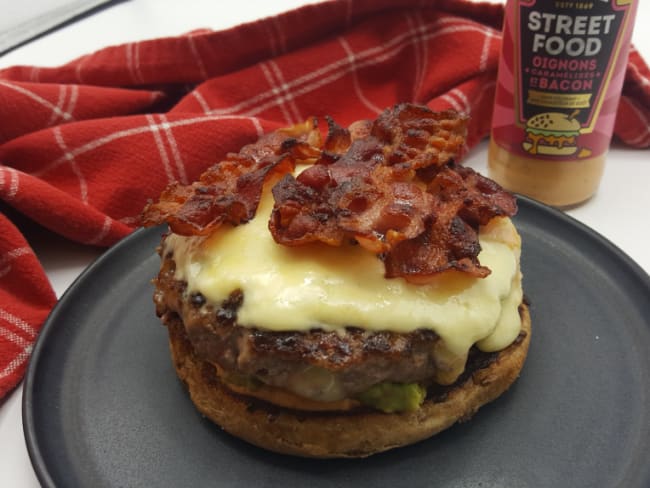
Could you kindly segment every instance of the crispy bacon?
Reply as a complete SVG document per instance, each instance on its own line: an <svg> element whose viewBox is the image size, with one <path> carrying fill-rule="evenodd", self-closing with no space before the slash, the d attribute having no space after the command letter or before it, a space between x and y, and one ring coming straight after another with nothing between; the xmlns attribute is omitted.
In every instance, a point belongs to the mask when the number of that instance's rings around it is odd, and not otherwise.
<svg viewBox="0 0 650 488"><path fill-rule="evenodd" d="M175 183L168 186L162 193L158 202L148 204L143 211L142 220L143 225L148 226L167 223L173 233L184 235L207 235L224 222L236 225L247 222L254 216L261 197L263 187L266 182L294 171L297 161L312 161L319 157L321 142L316 119L286 129L282 129L261 137L257 142L243 147L238 154L228 154L225 160L218 162L203 173L198 181L186 186Z"/></svg>
<svg viewBox="0 0 650 488"><path fill-rule="evenodd" d="M478 262L479 251L478 228L497 215L514 215L516 208L515 199L495 183L471 170L453 163L464 144L465 118L453 112L434 113L426 108L405 104L386 111L373 124L357 124L354 138L330 122L331 135L329 148L338 155L320 160L297 177L287 176L273 190L275 203L269 227L277 243L290 246L302 245L317 241L337 246L347 240L355 241L384 260L387 277L403 277L417 283L426 282L438 273L452 269L485 278L490 272Z"/></svg>
<svg viewBox="0 0 650 488"><path fill-rule="evenodd" d="M450 270L462 271L472 276L483 278L489 274L489 269L480 265L477 258L480 248L476 231L460 218L455 216L450 219L437 219L428 225L426 231L415 238L397 244L390 252L385 255L384 262L387 278L403 277L408 281L418 284L426 284L431 278L439 273Z"/></svg>
<svg viewBox="0 0 650 488"><path fill-rule="evenodd" d="M510 216L516 214L516 203L512 195L504 191L494 182L480 175L469 168L452 164L440 170L428 186L428 193L434 196L436 201L425 231L414 239L399 243L386 255L384 260L387 278L403 276L408 280L417 283L425 283L438 273L451 269L464 272L475 277L484 277L491 273L489 269L479 264L478 255L481 249L478 238L478 229L480 225L486 225L494 216Z"/></svg>
<svg viewBox="0 0 650 488"><path fill-rule="evenodd" d="M382 142L385 148L389 165L412 170L421 170L427 168L435 169L457 159L465 143L467 117L452 111L433 112L426 107L410 104L400 104L392 110L385 110L373 124L371 134Z"/></svg>
<svg viewBox="0 0 650 488"><path fill-rule="evenodd" d="M434 179L429 183L428 190L431 194L438 195L441 201L447 202L448 206L452 202L457 208L458 215L476 229L480 225L485 225L495 216L512 216L517 212L516 201L511 194L505 191L494 181L481 175L470 168L458 165L452 164L437 173Z"/></svg>
<svg viewBox="0 0 650 488"><path fill-rule="evenodd" d="M173 232L185 235L207 234L224 221L236 225L250 220L255 214L264 185L277 180L271 188L275 202L269 224L270 233L278 244L295 246L320 242L337 247L347 241L357 242L384 261L387 278L402 277L416 283L425 283L441 272L454 269L476 277L486 277L491 271L479 263L478 229L496 216L512 216L516 211L516 199L495 183L470 169L454 163L463 147L467 118L454 112L433 112L425 107L403 103L387 110L374 121L358 121L345 130L328 117L328 134L323 144L313 121L268 135L209 169L197 182L189 186L172 185L166 189L158 203L149 205L143 214L147 225L167 222ZM292 173L298 161L314 163L295 177Z"/></svg>
<svg viewBox="0 0 650 488"><path fill-rule="evenodd" d="M348 149L352 141L350 131L340 126L330 117L326 117L328 125L328 133L322 150L339 155L345 153Z"/></svg>

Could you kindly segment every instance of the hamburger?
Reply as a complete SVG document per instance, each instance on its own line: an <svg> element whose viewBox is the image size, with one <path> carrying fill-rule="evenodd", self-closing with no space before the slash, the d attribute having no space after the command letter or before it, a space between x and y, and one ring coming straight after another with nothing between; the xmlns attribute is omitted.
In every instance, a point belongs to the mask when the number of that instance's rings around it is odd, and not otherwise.
<svg viewBox="0 0 650 488"><path fill-rule="evenodd" d="M580 133L581 126L578 120L573 118L573 114L569 115L557 112L545 112L536 115L528 119L526 125L526 138L522 145L525 151L534 155L559 156L570 156L576 153L578 148L576 140Z"/></svg>
<svg viewBox="0 0 650 488"><path fill-rule="evenodd" d="M153 281L156 312L168 330L173 365L199 411L229 433L268 450L305 457L362 457L419 441L470 417L483 405L497 398L514 382L524 364L530 338L530 318L523 297L519 261L521 240L510 218L517 211L514 197L490 180L454 162L464 146L467 118L454 112L434 112L418 105L402 104L386 110L375 121L359 121L344 129L329 118L324 137L316 119L270 133L211 167L191 186L171 185L142 212L144 225L168 224L160 246L161 270Z"/></svg>

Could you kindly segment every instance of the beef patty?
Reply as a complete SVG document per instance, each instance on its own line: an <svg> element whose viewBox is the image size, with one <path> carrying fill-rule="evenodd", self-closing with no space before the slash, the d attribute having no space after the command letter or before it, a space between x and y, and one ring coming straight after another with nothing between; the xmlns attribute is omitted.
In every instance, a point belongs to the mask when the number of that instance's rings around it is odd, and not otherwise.
<svg viewBox="0 0 650 488"><path fill-rule="evenodd" d="M278 332L237 325L237 310L246 298L240 290L235 290L218 308L207 303L201 294L188 292L186 282L174 279L175 264L172 253L162 256L162 267L155 281L154 299L157 314L164 320L178 314L184 324L187 335L198 357L206 361L217 365L235 379L259 381L267 385L284 388L301 396L320 401L333 401L352 397L383 381L402 383L418 382L430 386L437 371L445 366L437 359L442 342L434 331L420 330L408 333L398 333L387 331L367 331L351 326L346 328L344 333L313 328L310 332ZM470 357L478 352L471 350Z"/></svg>

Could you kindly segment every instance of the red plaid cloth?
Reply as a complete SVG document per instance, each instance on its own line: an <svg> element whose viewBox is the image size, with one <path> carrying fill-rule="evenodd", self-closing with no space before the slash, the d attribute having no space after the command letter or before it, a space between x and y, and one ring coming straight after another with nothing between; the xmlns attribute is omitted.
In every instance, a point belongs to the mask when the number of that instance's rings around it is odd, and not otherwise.
<svg viewBox="0 0 650 488"><path fill-rule="evenodd" d="M416 101L437 109L453 108L470 114L468 149L488 134L499 50L502 6L458 1L348 0L309 6L272 18L219 32L198 31L177 37L130 43L103 49L57 68L15 67L0 71L0 200L24 216L69 239L90 245L109 246L130 233L138 224L138 215L148 199L157 196L170 181L190 182L228 151L234 151L268 131L304 120L307 116L328 114L344 125L360 118L373 118L384 108L400 101ZM5 214L0 214L0 398L21 380L37 333L56 299L42 267L21 232ZM615 133L630 147L650 146L650 72L637 52L632 51Z"/></svg>

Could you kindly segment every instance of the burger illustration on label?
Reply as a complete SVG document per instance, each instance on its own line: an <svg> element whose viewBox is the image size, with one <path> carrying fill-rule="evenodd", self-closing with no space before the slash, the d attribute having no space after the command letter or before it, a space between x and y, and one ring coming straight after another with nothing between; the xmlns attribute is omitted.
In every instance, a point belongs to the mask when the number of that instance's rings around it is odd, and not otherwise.
<svg viewBox="0 0 650 488"><path fill-rule="evenodd" d="M546 112L540 113L528 119L525 126L526 137L522 144L523 150L532 155L539 155L561 157L574 156L581 158L588 157L592 152L586 148L579 148L577 142L581 128L580 122L576 119L577 111L570 114L555 112Z"/></svg>

